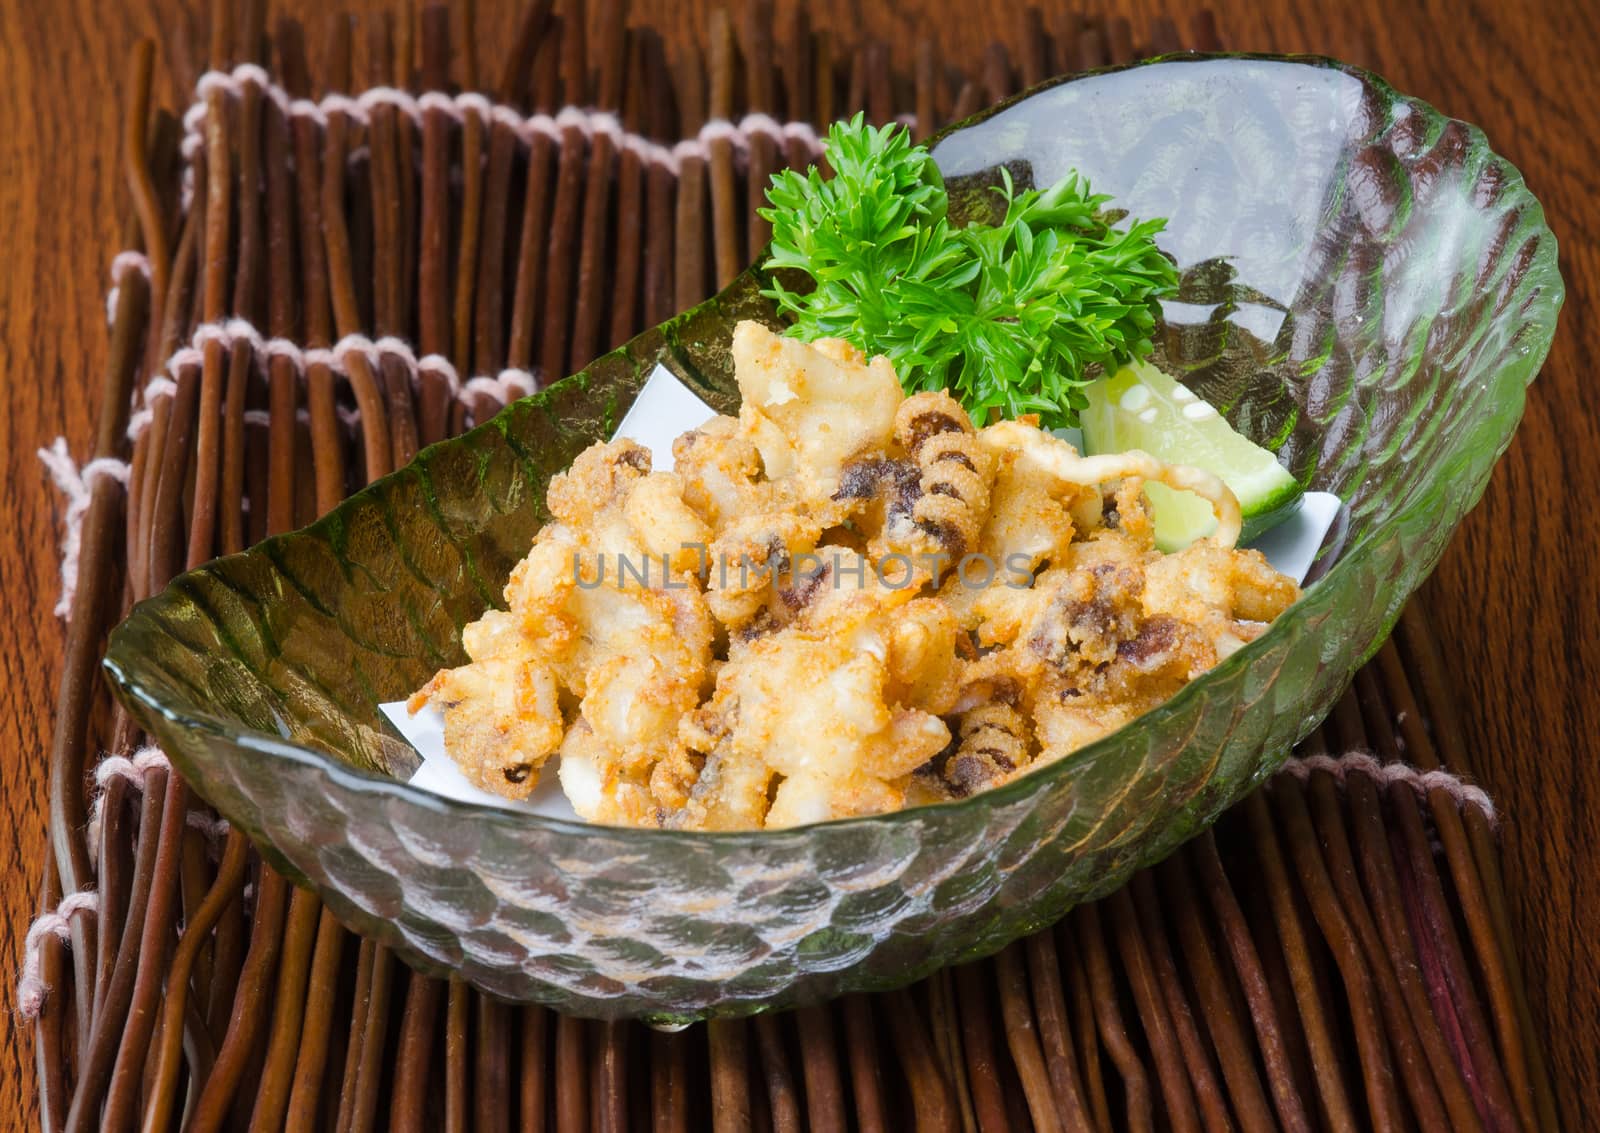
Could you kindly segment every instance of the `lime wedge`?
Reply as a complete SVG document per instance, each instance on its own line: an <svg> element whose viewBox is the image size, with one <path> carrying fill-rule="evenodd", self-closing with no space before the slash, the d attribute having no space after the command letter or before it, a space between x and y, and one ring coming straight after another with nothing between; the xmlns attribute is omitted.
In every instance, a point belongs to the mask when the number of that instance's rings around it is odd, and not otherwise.
<svg viewBox="0 0 1600 1133"><path fill-rule="evenodd" d="M1238 498L1243 519L1243 543L1289 517L1299 505L1304 489L1270 452L1235 432L1218 412L1169 375L1144 362L1136 362L1085 387L1089 405L1079 414L1085 450L1090 455L1140 449L1168 463L1188 464L1212 472L1228 484ZM1156 546L1171 553L1216 529L1211 504L1197 495L1150 483L1145 489L1153 510Z"/></svg>

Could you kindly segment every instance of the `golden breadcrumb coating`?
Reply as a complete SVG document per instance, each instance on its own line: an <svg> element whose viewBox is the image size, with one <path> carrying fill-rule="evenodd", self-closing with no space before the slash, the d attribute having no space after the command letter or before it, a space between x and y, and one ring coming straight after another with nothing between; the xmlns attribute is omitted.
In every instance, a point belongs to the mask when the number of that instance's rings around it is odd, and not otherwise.
<svg viewBox="0 0 1600 1133"><path fill-rule="evenodd" d="M903 395L891 365L832 339L806 345L747 322L737 328L732 349L743 401L738 417L717 417L674 442L675 473L653 472L649 451L626 439L591 446L547 490L551 519L505 587L506 610L492 610L462 633L468 664L442 671L410 700L443 709L447 748L473 782L512 799L528 795L551 756L576 813L592 822L712 830L788 826L968 796L1084 746L1149 710L1255 637L1300 594L1256 552L1237 550L1238 504L1216 478L1135 452L1087 458L1028 419L975 424L947 393ZM1212 500L1219 534L1171 556L1157 552L1143 484L1153 478Z"/></svg>

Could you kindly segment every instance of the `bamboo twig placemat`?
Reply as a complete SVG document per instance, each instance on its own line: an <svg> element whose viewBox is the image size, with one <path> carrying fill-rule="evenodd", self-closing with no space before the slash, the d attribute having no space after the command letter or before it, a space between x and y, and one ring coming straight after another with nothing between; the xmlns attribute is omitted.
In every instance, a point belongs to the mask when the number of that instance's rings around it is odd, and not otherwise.
<svg viewBox="0 0 1600 1133"><path fill-rule="evenodd" d="M152 108L153 47L139 47L125 85L131 252L112 262L111 348L94 451L80 469L61 448L50 459L69 500L63 607L68 636L51 763L51 870L44 879L19 1001L31 1013L45 1129L848 1129L1555 1129L1555 1111L1506 915L1491 800L1476 788L1437 646L1418 605L1283 774L1170 859L1034 937L905 990L666 1034L513 1006L410 972L289 885L195 798L108 699L96 672L105 628L180 570L307 521L416 452L709 294L741 268L769 236L755 210L771 172L815 160L817 131L860 107L876 122L902 118L918 136L1056 73L1220 41L1209 12L1183 27L1024 13L1017 56L995 43L976 75L946 69L926 42L907 54L809 28L803 6L780 27L762 2L738 22L717 11L699 38L628 25L621 2L530 4L494 74L469 51L471 9L409 8L361 27L331 15L311 67L305 28L217 3L204 50L180 34L169 64L199 101L180 119Z"/></svg>

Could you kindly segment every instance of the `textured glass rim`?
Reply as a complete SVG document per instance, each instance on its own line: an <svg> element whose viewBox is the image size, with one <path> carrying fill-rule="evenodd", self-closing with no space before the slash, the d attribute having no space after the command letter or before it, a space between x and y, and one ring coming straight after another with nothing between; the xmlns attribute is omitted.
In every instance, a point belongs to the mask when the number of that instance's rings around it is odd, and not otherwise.
<svg viewBox="0 0 1600 1133"><path fill-rule="evenodd" d="M141 684L136 672L138 657L124 659L120 647L129 635L126 627L163 602L192 572L177 577L160 593L142 601L112 633L103 665L122 694L175 726L215 736L241 748L308 767L355 791L395 798L445 817L518 829L541 828L566 836L584 836L603 829L607 835L667 845L713 843L728 849L760 850L772 833L793 834L823 827L870 828L921 818L933 811L954 815L1019 802L1091 762L1115 757L1142 734L1159 728L1193 699L1250 664L1289 630L1315 591L1356 569L1395 527L1428 517L1429 495L1421 493L1357 542L1345 545L1337 561L1259 638L1191 682L1166 701L1108 735L1002 785L959 800L926 804L874 815L840 818L773 830L691 831L585 823L459 800L414 787L404 780L355 767L325 752L203 713L177 710ZM1444 114L1423 100L1399 92L1377 74L1325 56L1260 53L1180 53L1058 77L996 103L924 140L930 151L948 135L978 124L1041 92L1065 84L1148 67L1233 61L1289 64L1349 74L1436 124L1458 123L1485 152L1486 162L1504 172L1503 197L1528 207L1527 231L1540 237L1537 257L1527 272L1548 277L1538 304L1523 311L1521 320L1544 328L1526 343L1519 362L1525 367L1519 397L1537 376L1549 352L1565 290L1557 265L1557 241L1519 169L1490 146L1482 129ZM1501 435L1480 435L1499 418L1486 414L1453 445L1440 452L1424 474L1438 474L1451 455L1492 444L1496 461L1508 445L1521 418L1521 406ZM494 419L423 449L411 462L354 493L300 532L327 526L433 450L498 425ZM527 399L538 403L582 375L580 370ZM297 535L298 531L273 536L230 558L240 557ZM1384 632L1367 648L1363 661L1382 644Z"/></svg>

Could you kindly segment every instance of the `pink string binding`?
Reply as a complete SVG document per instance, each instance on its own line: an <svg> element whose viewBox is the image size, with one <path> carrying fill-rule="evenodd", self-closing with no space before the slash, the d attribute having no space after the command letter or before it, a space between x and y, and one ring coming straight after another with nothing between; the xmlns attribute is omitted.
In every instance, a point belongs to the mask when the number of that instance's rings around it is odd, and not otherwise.
<svg viewBox="0 0 1600 1133"><path fill-rule="evenodd" d="M18 1012L24 1020L35 1020L39 1015L50 987L45 983L42 973L42 944L47 937L53 937L65 943L69 939L71 918L78 913L97 915L99 910L99 895L91 890L66 895L54 910L43 913L33 922L26 933L23 962L17 985Z"/></svg>
<svg viewBox="0 0 1600 1133"><path fill-rule="evenodd" d="M147 258L142 252L127 250L117 254L113 259L109 271L112 285L107 293L106 301L107 321L108 325L115 323L116 311L119 303L121 282L125 274L131 271L141 273L148 283L152 278L151 267Z"/></svg>
<svg viewBox="0 0 1600 1133"><path fill-rule="evenodd" d="M1472 806L1483 812L1492 825L1498 825L1498 814L1488 793L1444 770L1423 771L1402 762L1384 763L1367 752L1353 751L1339 756L1315 755L1289 758L1280 772L1305 782L1315 770L1328 772L1342 784L1350 773L1362 773L1383 787L1401 783L1423 794L1439 788L1447 793L1461 806ZM17 988L19 1011L24 1019L36 1019L49 989L42 979L42 943L48 935L64 941L68 940L71 916L79 912L98 912L98 894L91 889L67 896L55 909L38 917L27 931L23 965ZM96 783L103 789L114 778L121 777L142 791L149 770L170 770L170 763L159 749L149 745L130 757L106 756L95 771ZM229 829L226 820L191 811L187 820L215 842L226 836ZM97 842L104 795L97 795L90 819L90 838Z"/></svg>
<svg viewBox="0 0 1600 1133"><path fill-rule="evenodd" d="M95 769L94 778L98 790L92 804L86 837L91 845L99 844L104 805L104 792L113 780L122 780L133 790L141 793L146 789L148 774L153 771L172 772L171 764L164 752L154 745L146 745L130 756L105 754ZM186 817L187 825L203 834L215 849L231 830L230 824L224 819L199 810L191 810Z"/></svg>
<svg viewBox="0 0 1600 1133"><path fill-rule="evenodd" d="M752 137L766 136L781 146L797 139L813 154L821 153L821 142L810 123L797 121L780 123L767 114L747 114L737 123L724 119L711 120L693 137L669 147L647 137L625 130L614 113L569 106L552 115L541 113L526 115L474 92L452 95L433 90L418 96L393 87L373 87L354 97L332 93L317 102L291 98L259 65L243 64L228 72L210 71L200 77L196 87L197 101L184 113L183 157L191 161L203 146L209 96L218 92L241 98L248 84L274 103L287 117L309 119L325 127L331 114L340 113L359 125L368 125L375 110L388 106L419 124L428 112L441 113L458 123L471 113L485 122L507 126L526 145L539 135L560 142L570 130L589 138L606 134L619 149L632 150L647 163L657 164L677 174L683 157L708 157L711 142L728 139L741 151L747 151ZM901 115L899 121L914 126L914 115Z"/></svg>
<svg viewBox="0 0 1600 1133"><path fill-rule="evenodd" d="M23 1019L32 1020L38 1017L50 988L42 978L42 946L48 936L65 942L69 937L71 917L78 913L99 913L99 897L96 890L86 889L69 895L60 902L55 910L43 913L31 925L25 937L23 962L17 985L18 1010ZM99 843L103 814L105 789L115 779L122 779L138 792L146 789L148 774L153 771L171 772L171 763L159 748L151 745L140 749L131 756L105 755L95 770L94 776L98 789L92 806L87 838L92 846ZM231 829L227 821L195 809L186 815L187 825L201 832L210 843L214 856Z"/></svg>
<svg viewBox="0 0 1600 1133"><path fill-rule="evenodd" d="M250 345L257 365L264 371L273 358L287 358L302 378L311 366L321 364L341 375L348 375L351 356L364 356L375 369L386 359L397 359L416 383L426 373L443 379L452 396L460 399L472 394L488 394L501 404L534 393L540 386L536 371L506 368L494 376L480 376L463 381L450 361L437 353L418 357L409 342L391 335L374 340L361 334L347 335L332 347L304 349L286 338L265 336L246 320L235 318L201 325L195 330L188 345L176 350L159 373L147 381L130 416L127 433L130 440L138 440L150 426L156 401L174 396L177 385L169 375L202 365L206 345L219 342L226 350L239 343ZM246 411L245 423L255 425L267 423L259 410ZM354 410L341 407L341 416L348 425L358 420Z"/></svg>
<svg viewBox="0 0 1600 1133"><path fill-rule="evenodd" d="M125 487L131 470L126 462L112 458L98 458L79 468L71 457L65 438L58 436L51 447L37 450L38 457L45 465L52 479L67 501L61 546L61 592L53 613L62 618L70 618L77 593L83 523L92 501L93 488L98 479L107 478Z"/></svg>
<svg viewBox="0 0 1600 1133"><path fill-rule="evenodd" d="M1424 796L1434 790L1443 790L1461 807L1473 807L1483 813L1492 826L1498 826L1498 814L1492 799L1481 787L1468 783L1446 770L1422 770L1402 762L1383 762L1368 752L1352 751L1338 756L1318 755L1292 757L1283 765L1282 772L1305 782L1314 771L1326 771L1342 784L1350 773L1359 772L1382 786L1405 784Z"/></svg>

